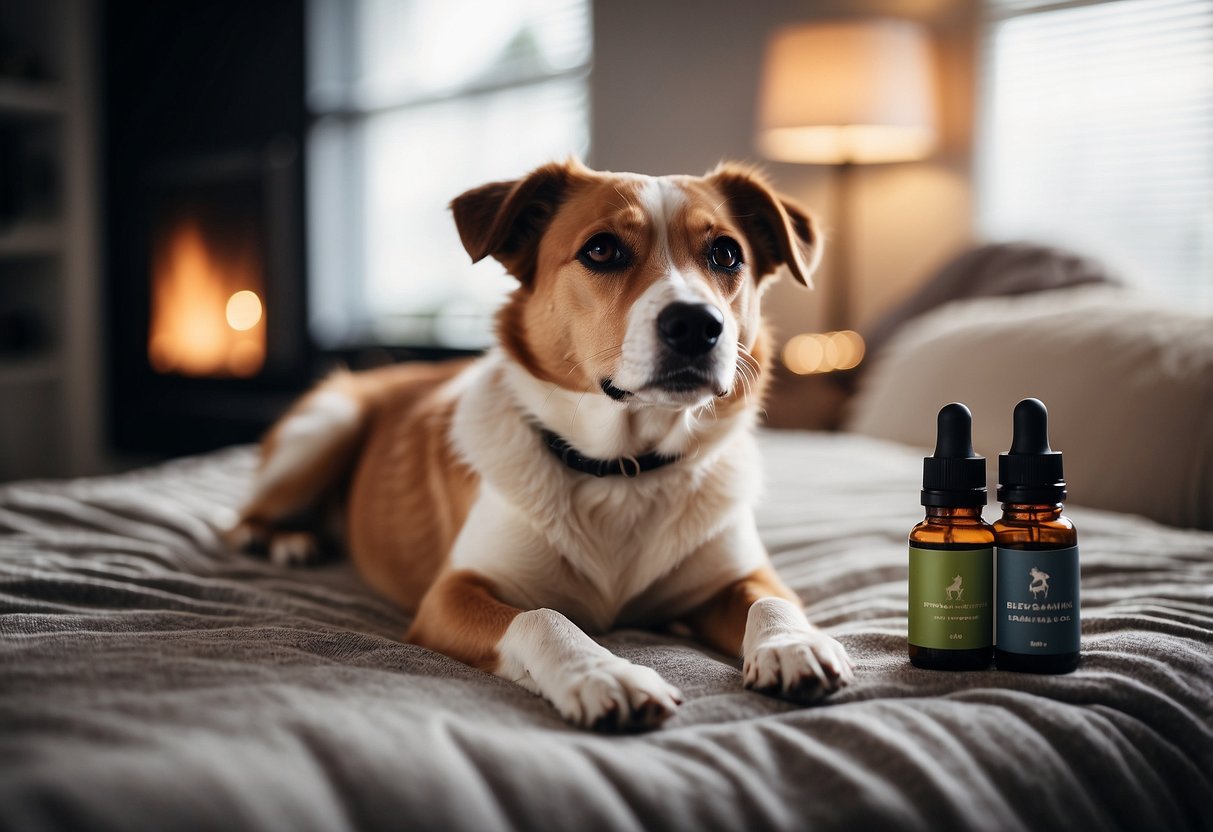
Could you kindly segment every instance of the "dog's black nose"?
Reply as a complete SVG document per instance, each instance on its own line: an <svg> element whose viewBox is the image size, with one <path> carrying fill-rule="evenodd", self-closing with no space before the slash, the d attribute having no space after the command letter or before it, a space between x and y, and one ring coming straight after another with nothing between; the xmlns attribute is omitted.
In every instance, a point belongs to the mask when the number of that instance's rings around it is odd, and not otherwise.
<svg viewBox="0 0 1213 832"><path fill-rule="evenodd" d="M662 341L674 352L687 356L698 356L710 351L717 342L723 330L724 319L720 311L712 304L676 302L669 304L657 317L657 327Z"/></svg>

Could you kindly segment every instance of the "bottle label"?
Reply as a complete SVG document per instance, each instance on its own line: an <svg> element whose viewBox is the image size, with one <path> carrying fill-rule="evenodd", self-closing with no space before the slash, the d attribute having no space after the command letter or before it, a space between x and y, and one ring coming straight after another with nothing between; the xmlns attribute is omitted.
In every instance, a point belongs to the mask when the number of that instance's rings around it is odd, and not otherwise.
<svg viewBox="0 0 1213 832"><path fill-rule="evenodd" d="M1080 646L1079 551L1076 547L1052 550L1023 550L998 547L996 551L996 644L1000 650L1017 654L1038 655L1064 654L1078 651Z"/></svg>
<svg viewBox="0 0 1213 832"><path fill-rule="evenodd" d="M919 647L962 650L988 648L992 642L993 548L989 547L944 550L922 549L910 545L909 552L909 642Z"/></svg>

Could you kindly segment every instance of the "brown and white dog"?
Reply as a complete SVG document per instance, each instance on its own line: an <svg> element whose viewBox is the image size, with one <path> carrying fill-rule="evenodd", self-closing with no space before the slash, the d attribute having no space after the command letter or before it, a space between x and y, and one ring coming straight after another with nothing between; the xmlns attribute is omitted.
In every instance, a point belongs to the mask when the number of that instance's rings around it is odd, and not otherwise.
<svg viewBox="0 0 1213 832"><path fill-rule="evenodd" d="M751 513L760 480L752 430L766 378L766 349L758 302L769 276L781 265L806 286L821 250L811 217L747 169L725 164L704 177L605 174L568 162L543 166L520 180L492 183L462 194L451 203L459 234L474 262L492 255L521 283L498 315L498 345L476 361L405 365L331 377L296 405L266 437L257 483L235 535L267 544L275 562L307 562L317 551L316 536L298 524L336 504L344 509L345 546L367 583L415 615L405 639L501 676L547 698L569 721L593 727L640 728L656 725L675 712L682 695L653 670L615 656L585 634L622 626L682 625L708 646L744 658L744 686L804 701L829 693L851 680L854 666L841 645L808 623L798 599L774 574Z"/></svg>

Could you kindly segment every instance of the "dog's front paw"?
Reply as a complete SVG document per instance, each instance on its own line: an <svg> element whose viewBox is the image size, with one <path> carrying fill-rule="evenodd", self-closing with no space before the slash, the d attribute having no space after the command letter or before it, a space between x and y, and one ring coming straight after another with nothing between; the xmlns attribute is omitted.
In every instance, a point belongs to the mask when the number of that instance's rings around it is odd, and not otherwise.
<svg viewBox="0 0 1213 832"><path fill-rule="evenodd" d="M244 520L222 535L230 547L238 551L267 557L274 564L282 567L311 565L321 562L324 554L319 536L312 532L275 530L264 524Z"/></svg>
<svg viewBox="0 0 1213 832"><path fill-rule="evenodd" d="M837 691L853 679L854 663L838 641L816 630L768 636L744 656L743 674L744 686L750 689L803 703L815 701Z"/></svg>
<svg viewBox="0 0 1213 832"><path fill-rule="evenodd" d="M322 559L322 551L318 537L313 533L301 531L281 531L273 534L269 543L269 557L271 562L278 566L304 566L318 564Z"/></svg>
<svg viewBox="0 0 1213 832"><path fill-rule="evenodd" d="M582 726L609 731L631 731L655 728L671 716L682 701L682 694L652 669L613 657L610 661L594 664L583 672L572 674L568 684L550 699L566 720Z"/></svg>

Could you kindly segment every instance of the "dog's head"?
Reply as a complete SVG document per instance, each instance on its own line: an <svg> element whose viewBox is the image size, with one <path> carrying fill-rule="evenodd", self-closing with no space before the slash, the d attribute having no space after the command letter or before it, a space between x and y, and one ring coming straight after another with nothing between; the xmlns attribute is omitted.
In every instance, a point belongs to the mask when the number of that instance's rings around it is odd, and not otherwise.
<svg viewBox="0 0 1213 832"><path fill-rule="evenodd" d="M600 392L626 404L692 408L731 393L743 375L760 328L759 300L765 280L781 265L806 286L820 256L820 239L810 215L793 202L774 193L757 173L742 167L724 164L704 177L675 176L659 177L595 172L573 161L541 167L522 179L485 185L458 196L451 204L463 244L475 262L493 255L521 284L499 315L499 337L505 349L535 376L571 390Z"/></svg>

